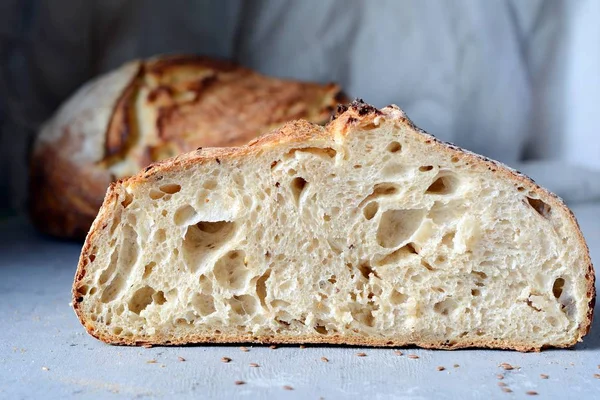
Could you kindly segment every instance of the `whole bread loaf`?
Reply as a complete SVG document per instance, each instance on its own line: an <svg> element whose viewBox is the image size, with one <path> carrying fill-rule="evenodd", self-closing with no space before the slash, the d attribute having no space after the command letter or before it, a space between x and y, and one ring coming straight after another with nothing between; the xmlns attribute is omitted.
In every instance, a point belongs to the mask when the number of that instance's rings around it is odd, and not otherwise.
<svg viewBox="0 0 600 400"><path fill-rule="evenodd" d="M292 122L242 147L198 150L148 167L133 177L112 184L83 247L73 287L73 307L88 332L103 341L120 345L251 342L262 343L322 343L388 346L415 345L432 348L490 347L533 351L548 347L569 347L580 341L590 328L595 295L594 274L587 247L574 216L560 199L508 167L442 142L415 127L400 109L392 105L381 110L356 101L324 128L304 121Z"/></svg>
<svg viewBox="0 0 600 400"><path fill-rule="evenodd" d="M106 189L111 182L134 174L150 163L204 146L231 146L244 144L255 137L288 121L301 118L316 123L326 123L337 104L346 100L336 84L323 85L267 77L230 62L194 56L171 56L131 62L114 71L89 82L73 95L43 127L34 146L31 164L30 194L30 214L37 227L47 233L61 237L83 239L100 207Z"/></svg>

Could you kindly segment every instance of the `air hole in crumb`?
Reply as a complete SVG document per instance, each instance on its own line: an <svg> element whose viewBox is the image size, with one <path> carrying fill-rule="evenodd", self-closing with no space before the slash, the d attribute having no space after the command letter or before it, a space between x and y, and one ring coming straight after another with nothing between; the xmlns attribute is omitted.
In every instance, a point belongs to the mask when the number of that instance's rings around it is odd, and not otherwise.
<svg viewBox="0 0 600 400"><path fill-rule="evenodd" d="M399 142L395 141L392 142L387 145L386 150L391 153L396 153L402 150L402 146Z"/></svg>
<svg viewBox="0 0 600 400"><path fill-rule="evenodd" d="M457 156L452 156L451 161L452 163L456 163L460 161L460 158Z"/></svg>
<svg viewBox="0 0 600 400"><path fill-rule="evenodd" d="M157 200L163 197L165 194L164 192L153 189L151 189L149 193L149 197L154 200Z"/></svg>
<svg viewBox="0 0 600 400"><path fill-rule="evenodd" d="M164 209L161 211L161 215L164 217L166 217L168 213L167 210Z"/></svg>
<svg viewBox="0 0 600 400"><path fill-rule="evenodd" d="M117 336L121 334L123 330L121 327L115 327L112 329L112 333Z"/></svg>
<svg viewBox="0 0 600 400"><path fill-rule="evenodd" d="M374 201L369 203L364 207L363 212L365 219L370 220L377 214L379 208L379 204Z"/></svg>
<svg viewBox="0 0 600 400"><path fill-rule="evenodd" d="M328 280L331 284L335 284L337 281L336 275L331 275L329 279Z"/></svg>
<svg viewBox="0 0 600 400"><path fill-rule="evenodd" d="M537 333L536 334L540 332L541 330L542 329L538 326L533 326L532 331L533 329L533 333Z"/></svg>
<svg viewBox="0 0 600 400"><path fill-rule="evenodd" d="M202 316L207 316L215 312L216 310L214 302L213 296L203 293L195 293L192 298L192 306L196 312L197 312Z"/></svg>
<svg viewBox="0 0 600 400"><path fill-rule="evenodd" d="M231 251L226 254L217 261L214 267L214 274L217 281L220 285L228 289L238 290L244 287L248 280L249 271L246 264L245 256L245 252L240 250L235 251Z"/></svg>
<svg viewBox="0 0 600 400"><path fill-rule="evenodd" d="M517 191L520 192L522 192L526 190L524 187L520 186L518 188L517 186Z"/></svg>
<svg viewBox="0 0 600 400"><path fill-rule="evenodd" d="M122 208L127 208L132 202L133 201L133 197L130 193L126 192L125 194L125 198L121 203L121 205L124 207Z"/></svg>
<svg viewBox="0 0 600 400"><path fill-rule="evenodd" d="M480 296L481 293L479 289L472 289L471 292L472 296Z"/></svg>
<svg viewBox="0 0 600 400"><path fill-rule="evenodd" d="M380 278L375 270L372 269L370 265L366 264L360 264L358 268L362 275L365 279L369 279L371 274L376 278Z"/></svg>
<svg viewBox="0 0 600 400"><path fill-rule="evenodd" d="M328 333L326 327L322 325L316 325L314 328L315 331L320 334L325 335Z"/></svg>
<svg viewBox="0 0 600 400"><path fill-rule="evenodd" d="M408 300L408 296L394 289L393 289L390 296L390 302L395 305L399 305L404 303Z"/></svg>
<svg viewBox="0 0 600 400"><path fill-rule="evenodd" d="M243 295L239 296L234 296L229 302L230 305L235 313L242 316L246 315L251 316L256 313L257 303L255 297L248 295Z"/></svg>
<svg viewBox="0 0 600 400"><path fill-rule="evenodd" d="M173 216L173 219L176 225L180 226L185 224L192 220L196 217L197 213L193 207L189 205L183 205L176 210Z"/></svg>
<svg viewBox="0 0 600 400"><path fill-rule="evenodd" d="M165 184L159 187L160 191L161 191L167 194L173 194L177 193L181 190L181 186L178 184Z"/></svg>
<svg viewBox="0 0 600 400"><path fill-rule="evenodd" d="M256 282L256 292L261 304L264 309L266 309L266 297L267 293L266 286L266 282L269 278L271 273L271 269L267 269L264 274L262 274Z"/></svg>
<svg viewBox="0 0 600 400"><path fill-rule="evenodd" d="M153 295L155 294L155 290L148 286L144 286L136 291L132 296L128 303L128 308L134 313L139 315L141 311L145 309L148 305L152 303L153 299Z"/></svg>
<svg viewBox="0 0 600 400"><path fill-rule="evenodd" d="M156 264L155 262L149 262L144 268L143 279L146 279L151 275Z"/></svg>
<svg viewBox="0 0 600 400"><path fill-rule="evenodd" d="M431 171L434 167L430 165L428 166L423 166L419 167L419 171L424 172Z"/></svg>
<svg viewBox="0 0 600 400"><path fill-rule="evenodd" d="M89 254L89 260L90 262L94 262L96 257L96 255L95 254L91 254L90 256Z"/></svg>
<svg viewBox="0 0 600 400"><path fill-rule="evenodd" d="M329 215L325 214L323 215L323 219L326 223L327 222L331 221L331 217Z"/></svg>
<svg viewBox="0 0 600 400"><path fill-rule="evenodd" d="M293 193L295 203L299 205L300 198L307 184L307 181L301 177L297 177L292 180L291 185L292 195Z"/></svg>
<svg viewBox="0 0 600 400"><path fill-rule="evenodd" d="M563 292L565 281L563 278L557 278L554 282L552 290L555 298L560 298Z"/></svg>
<svg viewBox="0 0 600 400"><path fill-rule="evenodd" d="M435 304L434 307L434 311L439 314L446 316L447 316L458 308L458 304L452 299L448 298L444 300Z"/></svg>
<svg viewBox="0 0 600 400"><path fill-rule="evenodd" d="M383 247L390 248L396 247L410 238L421 224L425 214L425 210L416 209L408 210L388 210L383 213L379 221L379 225L376 236L378 244Z"/></svg>
<svg viewBox="0 0 600 400"><path fill-rule="evenodd" d="M479 271L474 270L470 273L474 275L475 275L480 279L486 279L488 277L486 273Z"/></svg>
<svg viewBox="0 0 600 400"><path fill-rule="evenodd" d="M427 269L429 271L433 271L434 269L426 260L422 259L421 260L421 265Z"/></svg>
<svg viewBox="0 0 600 400"><path fill-rule="evenodd" d="M438 175L431 185L427 188L426 193L430 194L441 195L451 194L455 192L458 186L458 179L453 175L446 173Z"/></svg>
<svg viewBox="0 0 600 400"><path fill-rule="evenodd" d="M217 181L212 179L203 182L202 186L204 189L211 190L215 189L217 186Z"/></svg>
<svg viewBox="0 0 600 400"><path fill-rule="evenodd" d="M548 218L551 211L551 207L546 203L541 200L532 198L530 197L526 197L527 201L530 206L539 214L545 218Z"/></svg>
<svg viewBox="0 0 600 400"><path fill-rule="evenodd" d="M152 298L155 304L160 305L164 304L167 300L165 297L164 293L163 291L159 291L153 295Z"/></svg>

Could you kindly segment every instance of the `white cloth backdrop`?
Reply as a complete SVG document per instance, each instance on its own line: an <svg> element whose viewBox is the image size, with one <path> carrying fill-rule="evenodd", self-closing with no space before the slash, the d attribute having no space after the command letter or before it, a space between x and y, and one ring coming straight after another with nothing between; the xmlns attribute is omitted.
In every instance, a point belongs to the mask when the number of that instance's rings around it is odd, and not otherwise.
<svg viewBox="0 0 600 400"><path fill-rule="evenodd" d="M36 129L62 101L86 80L136 57L147 57L158 53L189 52L229 58L268 74L317 81L338 81L349 94L381 107L395 102L421 127L437 136L521 169L572 202L600 200L600 140L595 121L600 105L600 0L296 0L168 1L102 0L75 2L68 0L40 1L3 0L0 6L0 31L2 136L0 140L0 187L17 207L25 201L26 155Z"/></svg>

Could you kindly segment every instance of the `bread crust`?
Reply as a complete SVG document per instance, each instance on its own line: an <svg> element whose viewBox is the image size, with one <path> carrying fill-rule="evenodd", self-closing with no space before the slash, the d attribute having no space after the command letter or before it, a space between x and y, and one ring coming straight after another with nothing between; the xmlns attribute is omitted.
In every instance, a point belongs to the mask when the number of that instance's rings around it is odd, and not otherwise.
<svg viewBox="0 0 600 400"><path fill-rule="evenodd" d="M174 55L134 61L83 86L42 129L35 144L30 165L30 215L35 225L43 232L63 238L83 239L99 209L108 183L132 175L150 163L204 146L227 146L240 145L287 121L300 118L324 124L339 101L347 101L338 85L300 82L267 77L228 61L188 55Z"/></svg>
<svg viewBox="0 0 600 400"><path fill-rule="evenodd" d="M111 184L99 213L86 239L79 261L73 287L73 307L80 321L91 335L107 343L121 345L177 345L195 343L222 343L293 344L304 343L373 346L381 347L414 345L422 348L439 349L483 348L512 349L524 352L538 351L547 346L536 346L529 343L503 340L473 340L469 339L441 342L429 342L416 337L406 340L390 340L347 335L320 335L294 336L278 335L274 338L267 336L241 334L229 336L221 335L217 336L193 335L177 340L162 336L155 336L152 341L132 338L128 340L103 333L95 328L94 323L87 319L80 306L79 284L85 275L91 247L96 238L109 223L114 205L124 198L125 188L160 179L162 174L187 169L199 164L249 156L263 149L284 144L302 142L309 139L344 137L351 126L370 126L379 118L392 119L396 124L413 129L424 143L430 145L433 151L439 151L469 163L475 167L489 169L501 178L512 181L535 193L553 208L564 211L579 244L584 251L584 260L588 267L585 276L589 302L586 318L578 328L578 335L571 342L547 347L572 347L588 333L592 323L595 300L595 275L588 248L575 216L559 197L538 185L529 177L503 164L439 140L415 126L398 106L392 105L379 110L358 99L349 105L340 107L337 114L325 128L305 121L293 121L274 131L257 138L245 146L228 148L205 148L151 165L133 177Z"/></svg>

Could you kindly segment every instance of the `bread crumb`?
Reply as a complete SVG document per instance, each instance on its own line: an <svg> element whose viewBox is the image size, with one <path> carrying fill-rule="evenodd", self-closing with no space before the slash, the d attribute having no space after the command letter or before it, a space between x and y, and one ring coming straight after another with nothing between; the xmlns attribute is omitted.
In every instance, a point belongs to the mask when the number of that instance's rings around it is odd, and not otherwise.
<svg viewBox="0 0 600 400"><path fill-rule="evenodd" d="M435 369L437 369L437 371L444 371L446 368L443 366L439 366Z"/></svg>
<svg viewBox="0 0 600 400"><path fill-rule="evenodd" d="M178 359L181 363L182 362L186 361L186 359L180 356L179 355Z"/></svg>
<svg viewBox="0 0 600 400"><path fill-rule="evenodd" d="M277 349L277 346L276 345L272 345L268 347L272 350Z"/></svg>
<svg viewBox="0 0 600 400"><path fill-rule="evenodd" d="M543 379L548 379L549 377L549 375L545 374L540 374L540 378Z"/></svg>
<svg viewBox="0 0 600 400"><path fill-rule="evenodd" d="M510 388L506 387L502 387L502 391L508 393L512 393L512 390Z"/></svg>
<svg viewBox="0 0 600 400"><path fill-rule="evenodd" d="M288 390L293 390L293 387L288 385L284 385L283 388L283 389Z"/></svg>
<svg viewBox="0 0 600 400"><path fill-rule="evenodd" d="M321 360L324 362L329 362L329 359L325 357L321 357Z"/></svg>
<svg viewBox="0 0 600 400"><path fill-rule="evenodd" d="M235 380L235 385L244 385L245 383L244 381L238 380L236 382Z"/></svg>
<svg viewBox="0 0 600 400"><path fill-rule="evenodd" d="M367 354L363 352L360 352L356 354L358 357L366 357L367 355Z"/></svg>
<svg viewBox="0 0 600 400"><path fill-rule="evenodd" d="M500 374L498 374L496 375L497 379L501 380L504 379L504 375Z"/></svg>
<svg viewBox="0 0 600 400"><path fill-rule="evenodd" d="M259 367L259 364L255 363L250 363L249 366L252 367Z"/></svg>
<svg viewBox="0 0 600 400"><path fill-rule="evenodd" d="M411 359L419 359L419 356L414 354L409 354L407 357Z"/></svg>
<svg viewBox="0 0 600 400"><path fill-rule="evenodd" d="M232 359L228 357L222 357L221 360L224 363L229 363Z"/></svg>
<svg viewBox="0 0 600 400"><path fill-rule="evenodd" d="M502 367L505 370L511 370L515 369L515 367L507 363L502 363L498 366Z"/></svg>
<svg viewBox="0 0 600 400"><path fill-rule="evenodd" d="M249 352L249 349L247 347L243 346L241 348L240 346L240 350L244 352Z"/></svg>
<svg viewBox="0 0 600 400"><path fill-rule="evenodd" d="M526 394L529 395L537 395L539 394L535 391L527 391Z"/></svg>
<svg viewBox="0 0 600 400"><path fill-rule="evenodd" d="M403 355L402 351L398 350L395 350L394 352L396 355L401 356Z"/></svg>
<svg viewBox="0 0 600 400"><path fill-rule="evenodd" d="M49 371L49 368L45 366L43 366L42 369L44 371Z"/></svg>
<svg viewBox="0 0 600 400"><path fill-rule="evenodd" d="M154 364L158 362L154 359L150 359L152 360L148 360L146 363L150 364Z"/></svg>

